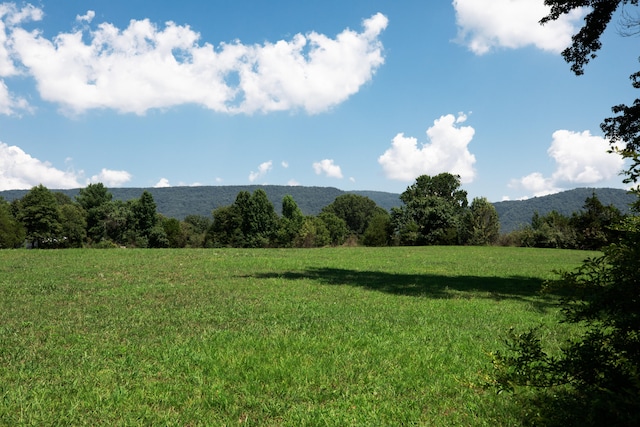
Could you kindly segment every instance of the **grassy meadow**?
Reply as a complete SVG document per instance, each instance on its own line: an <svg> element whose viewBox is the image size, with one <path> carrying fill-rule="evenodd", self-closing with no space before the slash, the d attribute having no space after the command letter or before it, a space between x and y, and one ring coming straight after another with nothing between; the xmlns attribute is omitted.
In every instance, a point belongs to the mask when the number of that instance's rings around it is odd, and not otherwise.
<svg viewBox="0 0 640 427"><path fill-rule="evenodd" d="M385 248L142 250L0 250L0 425L211 426L389 425L492 426L521 424L523 413L513 400L481 387L491 369L489 352L502 348L507 329L544 325L546 343L558 346L571 334L570 326L560 324L554 297L537 294L543 280L555 277L551 270L573 268L593 252L497 247L397 247Z"/></svg>

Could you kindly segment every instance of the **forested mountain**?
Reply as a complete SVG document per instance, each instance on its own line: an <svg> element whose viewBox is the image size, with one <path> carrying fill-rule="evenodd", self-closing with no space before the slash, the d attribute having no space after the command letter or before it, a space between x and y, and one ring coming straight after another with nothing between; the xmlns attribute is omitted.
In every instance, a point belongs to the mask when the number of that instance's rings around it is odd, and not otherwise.
<svg viewBox="0 0 640 427"><path fill-rule="evenodd" d="M635 196L622 189L606 188L579 188L549 195L518 201L506 201L493 203L499 215L502 233L510 232L524 225L529 225L535 212L544 215L554 210L565 216L570 216L575 212L581 211L586 199L595 195L604 206L611 205L616 207L624 214L629 213L629 205L636 200Z"/></svg>
<svg viewBox="0 0 640 427"><path fill-rule="evenodd" d="M345 191L330 187L319 187L260 185L248 186L209 186L153 188L115 188L109 189L115 199L124 201L138 198L145 189L152 194L159 212L165 216L183 220L188 214L210 216L214 209L232 204L240 191L252 192L259 188L264 190L279 214L284 195L291 195L305 215L315 215L341 195L350 193L365 196L375 201L377 205L387 210L400 205L399 194L375 191ZM626 214L629 210L629 204L636 199L624 190L608 188L580 188L546 196L517 201L506 201L493 203L499 215L502 233L510 232L523 225L529 224L534 213L544 215L553 210L567 216L581 210L586 199L595 193L603 205L612 204ZM9 201L23 197L29 190L0 190L0 196ZM79 188L69 190L57 190L73 198L78 194Z"/></svg>
<svg viewBox="0 0 640 427"><path fill-rule="evenodd" d="M355 194L367 197L375 201L377 205L387 210L400 205L399 194L374 191L345 191L330 187L277 186L273 185L249 185L247 186L206 186L184 187L148 188L109 188L114 199L125 201L140 197L144 190L151 193L156 203L158 212L165 216L182 220L188 215L197 215L210 216L214 209L232 204L240 191L247 191L251 193L260 188L264 190L278 213L281 212L282 199L287 195L291 195L304 215L317 215L321 209L334 201L336 197L345 194ZM0 196L9 201L22 198L29 190L8 190L0 192ZM80 189L58 190L51 190L64 193L74 199Z"/></svg>

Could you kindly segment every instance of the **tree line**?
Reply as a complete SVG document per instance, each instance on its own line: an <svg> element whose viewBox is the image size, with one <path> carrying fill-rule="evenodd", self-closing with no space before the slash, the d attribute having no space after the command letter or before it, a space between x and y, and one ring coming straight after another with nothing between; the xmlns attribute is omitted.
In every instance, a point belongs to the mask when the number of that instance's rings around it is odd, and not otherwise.
<svg viewBox="0 0 640 427"><path fill-rule="evenodd" d="M625 218L614 205L604 206L595 195L585 200L584 210L567 217L554 211L542 216L534 214L531 224L513 232L501 235L498 215L494 206L484 197L474 198L469 205L466 191L461 188L460 176L442 172L437 176L422 175L399 196L403 204L388 211L366 196L350 193L339 195L316 215L304 215L291 195L283 196L280 216L263 189L239 192L233 203L214 209L211 216L189 215L182 220L166 217L158 213L153 196L146 190L138 197L126 201L116 200L102 183L91 184L80 190L74 199L60 192L54 192L41 185L34 187L21 198L9 203L0 199L0 248L28 247L33 248L113 247L165 248L206 247L317 247L345 245L387 246L404 245L501 245L588 249L599 249L618 238L613 225Z"/></svg>

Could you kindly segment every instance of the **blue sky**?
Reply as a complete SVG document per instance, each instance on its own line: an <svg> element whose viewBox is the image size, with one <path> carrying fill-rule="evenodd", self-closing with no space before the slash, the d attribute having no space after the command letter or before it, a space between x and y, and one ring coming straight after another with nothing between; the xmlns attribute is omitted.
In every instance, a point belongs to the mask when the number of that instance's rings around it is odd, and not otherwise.
<svg viewBox="0 0 640 427"><path fill-rule="evenodd" d="M628 76L637 70L637 38L620 36L613 25L603 36L603 49L581 77L574 76L560 54L581 22L581 14L543 28L536 22L547 13L542 0L458 0L451 2L351 0L297 1L238 1L42 0L36 3L0 3L0 190L30 188L41 183L52 189L83 187L94 181L113 187L274 184L278 185L331 186L346 190L404 191L420 174L457 173L471 198L483 196L492 201L532 197L578 187L621 187L623 164L618 156L609 154L599 126L614 104L631 103L635 97Z"/></svg>

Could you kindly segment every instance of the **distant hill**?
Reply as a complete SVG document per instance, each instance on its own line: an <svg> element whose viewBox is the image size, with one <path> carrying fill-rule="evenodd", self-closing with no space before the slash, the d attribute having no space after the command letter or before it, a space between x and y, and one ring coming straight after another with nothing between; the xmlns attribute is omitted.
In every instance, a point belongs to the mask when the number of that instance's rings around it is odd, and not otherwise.
<svg viewBox="0 0 640 427"><path fill-rule="evenodd" d="M280 213L282 200L285 195L291 195L305 215L317 215L321 209L334 201L336 197L345 194L356 194L370 198L379 206L387 210L400 205L399 194L375 191L345 191L330 187L277 186L273 185L249 185L247 186L207 186L152 188L110 188L109 190L115 199L124 201L139 198L144 189L151 193L156 203L158 212L165 216L180 219L192 214L197 215L210 216L214 209L231 204L235 201L237 194L243 190L252 193L257 189L263 189L279 214ZM0 192L0 196L9 201L22 198L29 190L8 190ZM79 189L53 190L61 192L73 198L79 193Z"/></svg>
<svg viewBox="0 0 640 427"><path fill-rule="evenodd" d="M533 215L536 211L542 216L554 210L566 216L570 216L575 212L582 211L586 199L595 194L603 205L612 205L616 207L623 213L627 213L631 210L629 205L635 201L636 197L625 190L610 188L579 188L549 195L518 201L506 201L493 203L496 209L500 219L502 233L506 233L517 229L524 225L530 224Z"/></svg>
<svg viewBox="0 0 640 427"><path fill-rule="evenodd" d="M286 195L292 196L305 215L317 215L321 209L334 201L336 197L345 194L356 194L370 198L379 206L387 210L402 205L398 194L378 191L345 191L330 187L283 186L269 185L250 185L248 186L209 186L185 187L146 188L152 194L161 214L182 220L189 214L210 216L213 210L219 207L232 204L240 191L248 191L252 193L259 188L264 190L278 212L280 212L282 199ZM612 204L626 214L629 210L629 206L636 198L624 190L609 188L580 188L546 196L517 201L506 201L493 203L498 213L501 224L501 232L507 233L529 223L535 211L543 216L553 210L567 216L582 209L586 198L591 197L594 192L604 205ZM139 198L145 188L109 188L115 199L124 201ZM0 190L0 196L9 201L23 197L29 190ZM78 194L79 188L68 190L57 190L73 198Z"/></svg>

